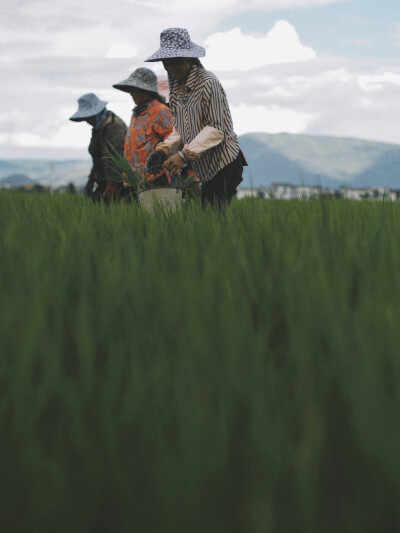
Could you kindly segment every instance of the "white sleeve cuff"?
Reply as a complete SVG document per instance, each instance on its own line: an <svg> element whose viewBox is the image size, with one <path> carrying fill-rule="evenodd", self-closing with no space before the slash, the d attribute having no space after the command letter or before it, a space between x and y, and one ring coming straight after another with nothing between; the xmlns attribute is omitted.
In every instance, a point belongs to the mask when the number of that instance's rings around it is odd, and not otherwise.
<svg viewBox="0 0 400 533"><path fill-rule="evenodd" d="M190 160L196 159L200 155L207 150L220 144L224 138L224 133L216 128L209 126L207 126L200 131L200 132L191 142L185 145L182 151L186 158Z"/></svg>

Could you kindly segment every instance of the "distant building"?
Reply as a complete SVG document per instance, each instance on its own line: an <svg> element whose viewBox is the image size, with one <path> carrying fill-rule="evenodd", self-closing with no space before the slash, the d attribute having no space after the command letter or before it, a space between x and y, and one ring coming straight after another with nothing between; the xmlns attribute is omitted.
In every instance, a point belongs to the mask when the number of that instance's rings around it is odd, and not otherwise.
<svg viewBox="0 0 400 533"><path fill-rule="evenodd" d="M387 200L396 201L400 200L400 190L394 190L383 187L360 188L342 187L338 189L313 186L296 185L289 183L273 183L268 187L249 189L239 188L237 195L238 200L247 197L270 199L293 200L307 199L306 200L321 198L321 196L333 198L343 198L351 200Z"/></svg>
<svg viewBox="0 0 400 533"><path fill-rule="evenodd" d="M383 199L395 201L399 199L399 191L393 190L383 187L359 188L341 187L340 191L343 198L354 200L383 200Z"/></svg>
<svg viewBox="0 0 400 533"><path fill-rule="evenodd" d="M256 197L258 196L257 189L245 189L239 188L237 192L236 197L238 199L242 199L248 197Z"/></svg>
<svg viewBox="0 0 400 533"><path fill-rule="evenodd" d="M269 188L269 196L278 199L309 199L318 198L322 195L334 195L335 191L334 189L325 189L321 187L317 186L310 186L300 185L300 186L287 183L273 183Z"/></svg>

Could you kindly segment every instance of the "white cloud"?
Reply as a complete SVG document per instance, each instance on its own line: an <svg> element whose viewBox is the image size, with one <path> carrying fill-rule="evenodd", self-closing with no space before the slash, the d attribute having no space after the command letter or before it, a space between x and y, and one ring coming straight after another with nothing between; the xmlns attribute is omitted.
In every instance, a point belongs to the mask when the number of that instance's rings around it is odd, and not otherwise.
<svg viewBox="0 0 400 533"><path fill-rule="evenodd" d="M80 149L83 147L87 148L90 140L91 132L91 128L85 123L72 123L72 122L61 126L56 130L54 134L50 136L41 135L37 133L33 134L28 132L21 132L10 135L4 134L0 138L0 143L20 147L39 148L43 149L48 148L63 148L72 149L70 148Z"/></svg>
<svg viewBox="0 0 400 533"><path fill-rule="evenodd" d="M348 0L241 0L240 3L247 5L248 8L255 8L267 10L280 9L298 7L312 7L320 5L324 5L343 2L350 1Z"/></svg>
<svg viewBox="0 0 400 533"><path fill-rule="evenodd" d="M273 77L275 76L262 74L263 75L257 74L258 75L252 76L251 76L250 80L254 82L264 86L272 86L275 82L275 78Z"/></svg>
<svg viewBox="0 0 400 533"><path fill-rule="evenodd" d="M134 57L138 55L138 49L134 46L125 43L125 44L118 43L112 45L104 57L109 58L130 58Z"/></svg>
<svg viewBox="0 0 400 533"><path fill-rule="evenodd" d="M145 6L169 12L173 11L178 17L182 12L197 13L202 11L210 13L220 12L222 11L226 13L229 8L229 13L236 12L247 11L253 9L266 11L287 9L292 8L303 8L351 1L349 0L216 0L189 1L185 0L129 0L127 1L138 6Z"/></svg>
<svg viewBox="0 0 400 533"><path fill-rule="evenodd" d="M400 75L392 72L384 72L386 73L375 75L365 75L359 76L358 81L359 85L363 90L367 92L374 91L381 91L389 84L397 86L400 86Z"/></svg>
<svg viewBox="0 0 400 533"><path fill-rule="evenodd" d="M384 83L382 90L367 92L360 87L359 76L365 76L356 70L354 64L340 59L318 58L313 62L268 66L258 70L257 73L243 74L235 72L224 73L226 78L242 78L244 82L228 90L228 97L232 111L235 129L240 133L255 131L275 132L282 131L310 134L360 138L400 144L400 131L398 127L398 117L400 113L399 85L388 82ZM393 69L392 76L385 75L386 71L380 72L371 70L372 80L380 80L382 76L390 81L397 80L400 75L400 69Z"/></svg>
<svg viewBox="0 0 400 533"><path fill-rule="evenodd" d="M252 70L267 65L306 61L316 57L314 50L301 44L300 40L294 27L288 21L278 21L266 35L259 37L243 34L240 28L235 28L227 32L214 34L207 38L206 42L207 52L207 64L209 68L221 71L226 70L239 70L243 71Z"/></svg>
<svg viewBox="0 0 400 533"><path fill-rule="evenodd" d="M168 2L161 2L168 11L181 12L182 10L194 12L203 11L211 12L214 11L226 10L228 8L233 6L237 3L236 0L203 0L199 1L195 0L191 1L185 0L173 0Z"/></svg>
<svg viewBox="0 0 400 533"><path fill-rule="evenodd" d="M235 79L227 77L225 78L224 76L220 76L219 78L225 90L230 89L236 88L240 86L240 80L237 78Z"/></svg>
<svg viewBox="0 0 400 533"><path fill-rule="evenodd" d="M61 147L57 153L66 154L68 147L86 155L91 129L85 124L74 124L67 120L76 109L78 97L87 92L93 92L109 102L109 107L128 123L133 105L129 96L112 88L112 84L124 79L136 68L144 66L152 69L160 76L166 76L162 65L144 63L144 59L158 48L161 29L174 26L187 27L194 42L209 48L203 65L217 73L227 91L236 130L240 133L257 130L272 132L284 131L360 137L400 142L400 131L397 118L400 114L400 69L387 65L383 71L366 61L360 66L340 58L316 57L314 50L302 42L293 26L281 20L267 34L247 34L238 28L222 33L215 33L214 28L229 15L244 12L323 5L336 0L188 0L141 0L108 2L104 0L3 0L0 16L0 40L4 54L0 59L3 75L0 84L0 148L2 155L14 146L17 154L26 154L27 147L32 146L32 153L47 153L47 148Z"/></svg>
<svg viewBox="0 0 400 533"><path fill-rule="evenodd" d="M45 145L43 138L38 135L32 134L28 132L21 132L10 136L13 145L19 146L42 147L46 146L47 142Z"/></svg>
<svg viewBox="0 0 400 533"><path fill-rule="evenodd" d="M80 148L83 146L87 147L89 145L91 134L91 127L86 123L79 123L67 122L66 124L62 125L50 139L49 146L52 147L57 147Z"/></svg>
<svg viewBox="0 0 400 533"><path fill-rule="evenodd" d="M235 132L239 135L251 132L260 132L277 133L281 132L296 133L300 133L304 131L313 118L312 114L296 111L292 109L282 108L278 106L272 106L268 107L262 106L253 106L245 104L237 106L232 106L231 109Z"/></svg>
<svg viewBox="0 0 400 533"><path fill-rule="evenodd" d="M51 54L58 56L93 57L94 56L104 56L109 49L114 45L116 38L116 33L113 29L100 26L85 30L78 29L71 32L67 31L58 32L51 40Z"/></svg>

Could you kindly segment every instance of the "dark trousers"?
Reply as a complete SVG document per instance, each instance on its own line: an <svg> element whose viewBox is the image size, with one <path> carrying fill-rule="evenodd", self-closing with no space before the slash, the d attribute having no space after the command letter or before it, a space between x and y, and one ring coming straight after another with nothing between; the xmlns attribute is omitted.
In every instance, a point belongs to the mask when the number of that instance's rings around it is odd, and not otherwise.
<svg viewBox="0 0 400 533"><path fill-rule="evenodd" d="M242 176L243 168L242 156L240 155L232 162L219 171L210 181L202 184L201 197L203 210L208 205L220 209L225 206L228 205L235 194L238 186L243 180Z"/></svg>

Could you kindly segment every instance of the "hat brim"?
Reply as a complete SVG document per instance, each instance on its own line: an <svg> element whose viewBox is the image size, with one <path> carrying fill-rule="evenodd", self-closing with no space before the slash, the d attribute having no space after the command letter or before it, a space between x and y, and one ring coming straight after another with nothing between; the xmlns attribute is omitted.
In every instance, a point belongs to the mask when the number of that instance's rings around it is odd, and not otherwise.
<svg viewBox="0 0 400 533"><path fill-rule="evenodd" d="M176 58L194 58L205 57L206 53L205 49L202 47L193 43L191 49L179 49L165 48L161 47L158 51L151 55L145 62L152 62L161 61L165 59Z"/></svg>
<svg viewBox="0 0 400 533"><path fill-rule="evenodd" d="M73 116L68 119L75 122L79 122L84 121L88 118L90 118L89 116L87 117L75 117ZM96 115L92 115L90 116L94 116Z"/></svg>
<svg viewBox="0 0 400 533"><path fill-rule="evenodd" d="M158 91L154 91L147 88L144 88L139 85L129 83L125 83L128 81L126 80L123 81L117 84L114 84L113 87L124 92L129 93L134 89L138 89L142 91L148 92L150 94L154 94L159 95Z"/></svg>

